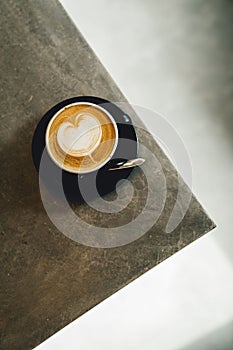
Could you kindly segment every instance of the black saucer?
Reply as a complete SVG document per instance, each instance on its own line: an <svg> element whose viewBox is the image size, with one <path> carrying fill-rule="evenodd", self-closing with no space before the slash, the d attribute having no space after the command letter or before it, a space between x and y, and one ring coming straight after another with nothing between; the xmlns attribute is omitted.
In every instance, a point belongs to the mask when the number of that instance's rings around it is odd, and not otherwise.
<svg viewBox="0 0 233 350"><path fill-rule="evenodd" d="M61 170L52 160L48 154L45 145L45 136L47 125L54 114L67 105L77 102L89 102L98 105L107 110L113 117L117 124L119 136L118 144L115 153L110 161L97 171L81 175L75 174L62 170L62 184L65 195L68 201L73 202L82 202L84 199L82 194L85 193L85 199L91 199L95 192L92 188L96 188L100 196L102 196L115 190L117 182L128 177L134 168L111 171L107 170L118 160L129 160L137 157L138 143L136 133L129 116L124 113L121 109L114 104L102 98L91 96L78 96L62 101L50 109L43 117L38 124L33 137L32 144L32 156L35 167L39 173L39 170L42 156L46 163L46 171L40 171L41 180L51 193L52 192L55 196L59 196L59 183L61 176ZM82 189L80 192L80 180L82 184ZM127 139L129 141L126 146Z"/></svg>

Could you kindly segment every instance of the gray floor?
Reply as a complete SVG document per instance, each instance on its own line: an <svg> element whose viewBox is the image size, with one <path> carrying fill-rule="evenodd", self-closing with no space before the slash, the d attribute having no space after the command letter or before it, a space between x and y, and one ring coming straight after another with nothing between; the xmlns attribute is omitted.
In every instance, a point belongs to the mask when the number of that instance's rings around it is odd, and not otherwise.
<svg viewBox="0 0 233 350"><path fill-rule="evenodd" d="M233 185L232 138L233 87L232 72L233 2L229 0L174 0L169 2L161 0L115 0L84 1L61 0L64 6L85 37L131 103L147 107L157 111L164 115L180 134L189 152L192 161L193 175L193 190L218 226L214 232L200 240L168 260L76 321L40 347L42 349L65 349L68 343L70 349L110 349L131 349L162 350L173 349L192 350L197 349L224 350L233 349L233 299L233 238L231 226ZM141 292L148 296L148 303L140 300ZM161 320L160 324L155 323L154 314ZM156 128L151 121L150 129Z"/></svg>

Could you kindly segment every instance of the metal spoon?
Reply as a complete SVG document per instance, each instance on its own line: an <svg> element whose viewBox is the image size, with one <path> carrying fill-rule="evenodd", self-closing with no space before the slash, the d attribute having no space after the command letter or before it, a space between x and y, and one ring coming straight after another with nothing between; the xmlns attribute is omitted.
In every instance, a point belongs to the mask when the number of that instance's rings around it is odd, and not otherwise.
<svg viewBox="0 0 233 350"><path fill-rule="evenodd" d="M145 161L145 159L141 158L136 158L131 160L125 161L127 160L121 161L120 161L112 166L114 167L107 169L111 171L115 170L119 170L122 169L129 168L142 165Z"/></svg>

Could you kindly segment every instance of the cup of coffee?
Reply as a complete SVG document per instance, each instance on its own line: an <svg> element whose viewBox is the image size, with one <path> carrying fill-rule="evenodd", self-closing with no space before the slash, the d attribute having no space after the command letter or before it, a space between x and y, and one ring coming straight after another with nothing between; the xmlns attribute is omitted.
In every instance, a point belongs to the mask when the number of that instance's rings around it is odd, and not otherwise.
<svg viewBox="0 0 233 350"><path fill-rule="evenodd" d="M80 174L86 174L97 170L104 166L111 158L115 151L118 143L118 130L116 122L109 112L100 106L89 102L75 102L64 107L55 114L48 124L46 131L46 144L47 150L52 160L62 169L71 173Z"/></svg>
<svg viewBox="0 0 233 350"><path fill-rule="evenodd" d="M86 197L93 198L98 191L98 195L103 196L108 193L114 191L119 180L127 178L134 168L121 169L116 171L108 171L117 165L118 161L122 162L133 159L137 157L138 145L136 133L133 125L129 116L124 113L118 106L111 102L101 98L92 96L78 96L62 101L50 109L42 118L38 124L35 131L32 142L32 155L33 161L42 181L50 192L56 196L59 196L61 181L64 192L67 199L72 202L83 202L83 191Z"/></svg>

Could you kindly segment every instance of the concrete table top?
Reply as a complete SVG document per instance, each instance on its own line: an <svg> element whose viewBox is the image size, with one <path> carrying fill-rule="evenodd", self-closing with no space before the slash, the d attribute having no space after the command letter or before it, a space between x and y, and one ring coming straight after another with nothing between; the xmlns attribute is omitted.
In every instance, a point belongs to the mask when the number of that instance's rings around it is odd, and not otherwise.
<svg viewBox="0 0 233 350"><path fill-rule="evenodd" d="M1 187L0 302L1 307L0 326L0 349L31 349L79 316L151 268L212 229L214 225L193 195L189 207L183 220L171 234L165 233L165 228L177 196L177 172L157 144L146 132L139 132L139 140L145 142L159 160L166 177L167 193L165 207L159 219L153 227L140 238L124 246L112 248L93 248L76 243L61 233L50 221L42 204L38 183L38 175L34 168L31 157L31 140L36 126L43 114L55 104L70 97L81 95L94 95L113 101L126 101L122 94L60 5L56 0L44 1L21 0L21 1L1 1L0 12L0 28L1 32L0 77L1 124L0 139L1 165ZM112 214L106 218L102 213L97 218L102 225L110 228L122 224L139 213L145 203L145 180L139 170L135 170L132 176L135 192L131 203L120 215ZM96 219L96 213L85 204L75 207L76 212L93 224ZM151 210L147 215L152 216L156 214ZM156 176L152 173L152 178L156 184ZM133 121L138 118L134 114ZM114 199L114 193L109 198Z"/></svg>

